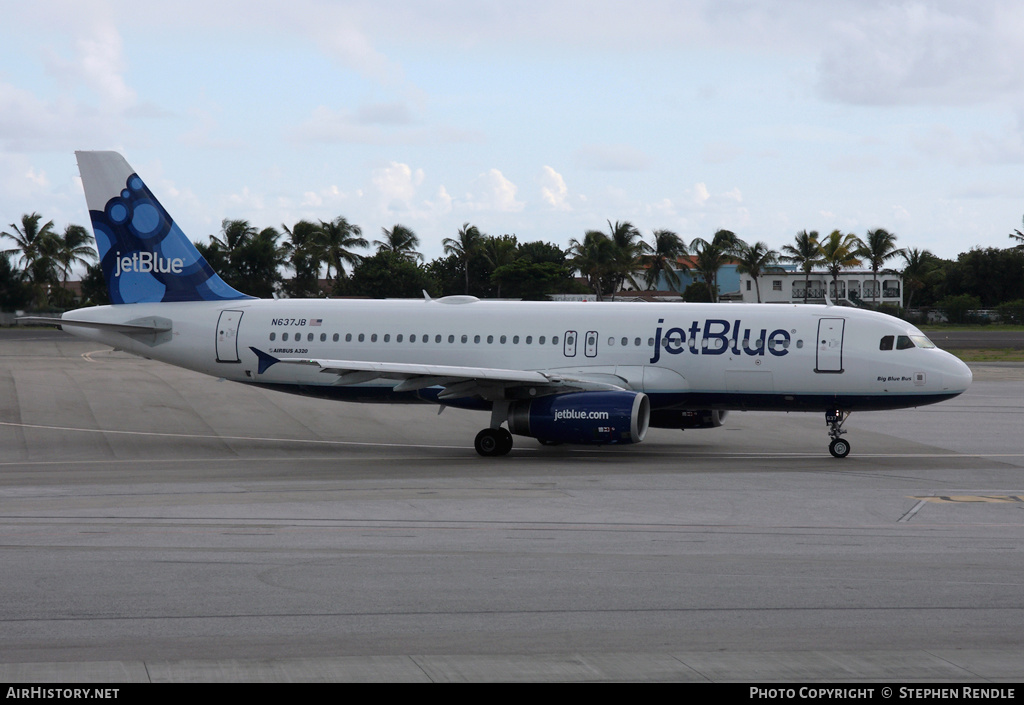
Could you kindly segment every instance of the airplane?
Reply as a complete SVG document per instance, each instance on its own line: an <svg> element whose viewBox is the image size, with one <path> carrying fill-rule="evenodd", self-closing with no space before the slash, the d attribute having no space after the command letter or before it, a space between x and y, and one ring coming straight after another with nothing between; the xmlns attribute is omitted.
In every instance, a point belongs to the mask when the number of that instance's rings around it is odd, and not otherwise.
<svg viewBox="0 0 1024 705"><path fill-rule="evenodd" d="M421 402L490 412L490 423L475 436L475 451L487 458L510 453L514 435L531 437L543 444L625 445L643 441L649 428L698 429L719 427L730 409L825 413L832 457L845 458L851 450L843 426L851 412L917 407L946 400L965 392L973 378L968 366L935 346L918 328L886 314L832 305L485 301L462 295L418 300L257 299L235 290L215 273L126 160L117 152L79 151L76 155L111 305L67 311L58 321L68 332L144 357L237 382L314 397L355 402L400 403Z"/></svg>

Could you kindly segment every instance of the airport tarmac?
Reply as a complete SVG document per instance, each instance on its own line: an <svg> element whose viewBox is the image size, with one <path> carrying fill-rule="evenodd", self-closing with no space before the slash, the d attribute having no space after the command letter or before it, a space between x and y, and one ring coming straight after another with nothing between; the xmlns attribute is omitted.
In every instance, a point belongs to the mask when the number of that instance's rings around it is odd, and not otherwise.
<svg viewBox="0 0 1024 705"><path fill-rule="evenodd" d="M1024 678L1024 440L1024 365L979 366L969 392L940 406L853 415L847 425L853 453L843 461L830 457L824 418L809 414L730 413L722 429L679 432L654 429L642 445L613 448L545 447L519 436L509 457L482 460L471 445L487 414L423 406L362 406L312 400L224 382L113 351L54 331L0 332L0 681L17 682L628 680L799 682L951 681L1017 682Z"/></svg>

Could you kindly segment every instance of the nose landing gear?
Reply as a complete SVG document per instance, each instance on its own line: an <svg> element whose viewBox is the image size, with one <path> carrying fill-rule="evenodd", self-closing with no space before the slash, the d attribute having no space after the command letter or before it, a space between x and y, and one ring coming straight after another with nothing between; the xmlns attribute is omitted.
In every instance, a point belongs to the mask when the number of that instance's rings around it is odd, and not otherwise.
<svg viewBox="0 0 1024 705"><path fill-rule="evenodd" d="M826 412L825 416L829 429L829 435L832 439L829 446L829 450L832 456L838 458L845 458L849 453L851 448L849 442L840 437L847 432L842 427L845 421L849 418L850 412L844 412L839 409L833 409Z"/></svg>

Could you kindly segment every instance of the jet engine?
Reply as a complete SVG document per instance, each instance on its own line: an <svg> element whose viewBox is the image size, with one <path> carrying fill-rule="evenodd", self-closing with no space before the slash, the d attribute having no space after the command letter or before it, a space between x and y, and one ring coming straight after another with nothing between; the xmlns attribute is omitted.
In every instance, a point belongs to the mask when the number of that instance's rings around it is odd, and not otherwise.
<svg viewBox="0 0 1024 705"><path fill-rule="evenodd" d="M650 415L650 426L656 428L681 429L700 429L720 427L727 415L728 411L702 409L700 410L653 410Z"/></svg>
<svg viewBox="0 0 1024 705"><path fill-rule="evenodd" d="M594 391L561 394L514 402L510 407L507 418L509 431L514 434L533 437L544 443L597 444L623 444L638 443L643 440L649 427L650 405L648 397L642 393L626 391Z"/></svg>

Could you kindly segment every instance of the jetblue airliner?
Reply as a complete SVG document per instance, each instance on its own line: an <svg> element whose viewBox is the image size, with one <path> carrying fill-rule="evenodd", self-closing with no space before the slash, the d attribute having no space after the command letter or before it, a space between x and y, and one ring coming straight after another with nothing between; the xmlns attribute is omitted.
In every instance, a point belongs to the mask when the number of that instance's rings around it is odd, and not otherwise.
<svg viewBox="0 0 1024 705"><path fill-rule="evenodd" d="M794 305L494 302L463 295L421 300L259 300L234 290L216 274L121 155L113 152L76 152L111 305L66 312L59 322L69 332L142 356L230 380L298 394L355 402L423 402L490 412L490 423L474 439L481 456L501 456L512 450L513 434L532 437L544 444L626 444L642 442L649 428L695 429L720 426L727 410L824 411L833 457L845 457L851 449L842 427L850 412L914 407L946 400L966 391L973 378L967 365L933 345L920 330L885 314L832 306Z"/></svg>

